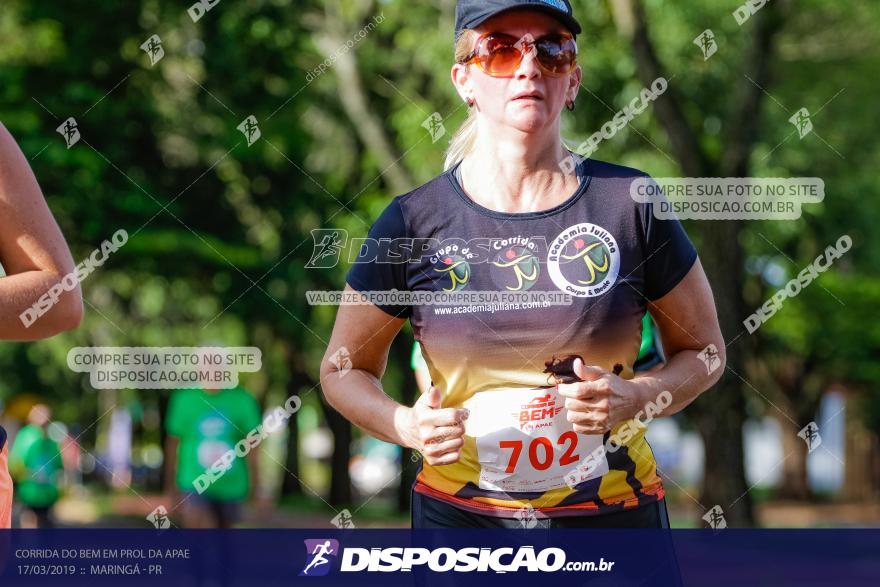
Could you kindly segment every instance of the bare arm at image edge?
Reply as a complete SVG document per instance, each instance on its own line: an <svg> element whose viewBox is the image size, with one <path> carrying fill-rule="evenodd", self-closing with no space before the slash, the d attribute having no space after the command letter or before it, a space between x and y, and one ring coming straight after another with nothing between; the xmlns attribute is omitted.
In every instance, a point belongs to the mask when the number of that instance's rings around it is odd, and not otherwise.
<svg viewBox="0 0 880 587"><path fill-rule="evenodd" d="M0 261L7 276L0 278L0 340L37 340L74 328L80 323L83 313L81 289L78 284L70 291L63 291L54 306L44 314L32 320L22 320L21 315L74 269L74 263L64 238L46 203L36 179L25 157L6 128L0 123Z"/></svg>

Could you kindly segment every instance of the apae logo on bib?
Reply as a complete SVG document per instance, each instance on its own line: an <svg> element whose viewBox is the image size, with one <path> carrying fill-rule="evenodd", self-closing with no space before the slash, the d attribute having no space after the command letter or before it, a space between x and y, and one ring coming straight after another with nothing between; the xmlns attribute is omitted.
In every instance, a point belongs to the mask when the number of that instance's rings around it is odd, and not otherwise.
<svg viewBox="0 0 880 587"><path fill-rule="evenodd" d="M617 279L620 265L620 252L616 241L609 231L597 225L589 223L580 223L564 229L548 247L548 270L553 282L561 291L577 297L593 297L601 295L608 291Z"/></svg>

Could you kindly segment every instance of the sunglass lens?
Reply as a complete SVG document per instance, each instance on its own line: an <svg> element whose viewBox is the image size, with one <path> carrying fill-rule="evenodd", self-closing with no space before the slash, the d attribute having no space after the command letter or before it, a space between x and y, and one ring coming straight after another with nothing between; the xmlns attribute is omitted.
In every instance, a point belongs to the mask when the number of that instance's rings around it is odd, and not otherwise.
<svg viewBox="0 0 880 587"><path fill-rule="evenodd" d="M560 38L552 38L539 41L537 45L537 53L538 59L542 66L549 72L555 74L565 74L570 71L575 61L576 55L574 44L570 39Z"/></svg>
<svg viewBox="0 0 880 587"><path fill-rule="evenodd" d="M519 50L511 44L504 42L495 42L489 44L486 48L486 53L483 62L486 71L491 75L509 75L515 72L518 67L521 60L521 54Z"/></svg>

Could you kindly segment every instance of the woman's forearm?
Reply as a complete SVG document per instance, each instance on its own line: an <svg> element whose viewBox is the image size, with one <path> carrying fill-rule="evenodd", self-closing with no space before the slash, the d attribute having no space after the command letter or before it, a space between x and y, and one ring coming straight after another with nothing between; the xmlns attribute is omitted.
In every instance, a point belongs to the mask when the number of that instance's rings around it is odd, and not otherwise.
<svg viewBox="0 0 880 587"><path fill-rule="evenodd" d="M650 402L655 406L666 405L657 416L663 417L672 415L682 410L716 382L723 373L725 361L723 350L718 356L720 361L710 373L698 355L702 351L683 349L672 356L663 368L656 371L637 374L631 381L637 384L640 394L637 408L644 412L640 420L645 420L644 411ZM664 391L670 392L671 402L667 406L665 399L657 400Z"/></svg>
<svg viewBox="0 0 880 587"><path fill-rule="evenodd" d="M0 278L0 339L23 340L34 340L47 337L72 328L79 324L83 313L81 290L78 283L67 283L68 292L60 283L74 268L74 263L64 238L46 203L36 179L25 157L5 127L0 122L0 261L7 275Z"/></svg>
<svg viewBox="0 0 880 587"><path fill-rule="evenodd" d="M417 444L412 431L412 408L402 405L391 398L385 393L379 380L367 371L354 368L341 375L338 370L333 369L322 372L321 379L322 389L329 404L351 422L380 440L406 447L415 448Z"/></svg>
<svg viewBox="0 0 880 587"><path fill-rule="evenodd" d="M83 315L82 300L79 284L69 293L59 286L64 276L40 270L33 270L0 278L0 340L18 340L25 341L42 339L76 327L79 323ZM57 301L52 301L54 296L49 294L57 291ZM38 303L43 298L45 303Z"/></svg>

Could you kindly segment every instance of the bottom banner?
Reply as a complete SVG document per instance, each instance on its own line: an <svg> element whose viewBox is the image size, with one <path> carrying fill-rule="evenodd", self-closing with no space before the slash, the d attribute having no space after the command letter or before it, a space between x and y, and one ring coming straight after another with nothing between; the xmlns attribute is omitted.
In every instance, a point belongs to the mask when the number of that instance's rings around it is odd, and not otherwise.
<svg viewBox="0 0 880 587"><path fill-rule="evenodd" d="M573 585L756 585L791 586L877 584L880 576L880 530L581 530L559 529L501 530L377 530L358 529L270 530L67 530L4 530L0 534L0 586L14 585L126 585L199 586L352 585L410 586L431 585L534 585L535 581L546 580Z"/></svg>

